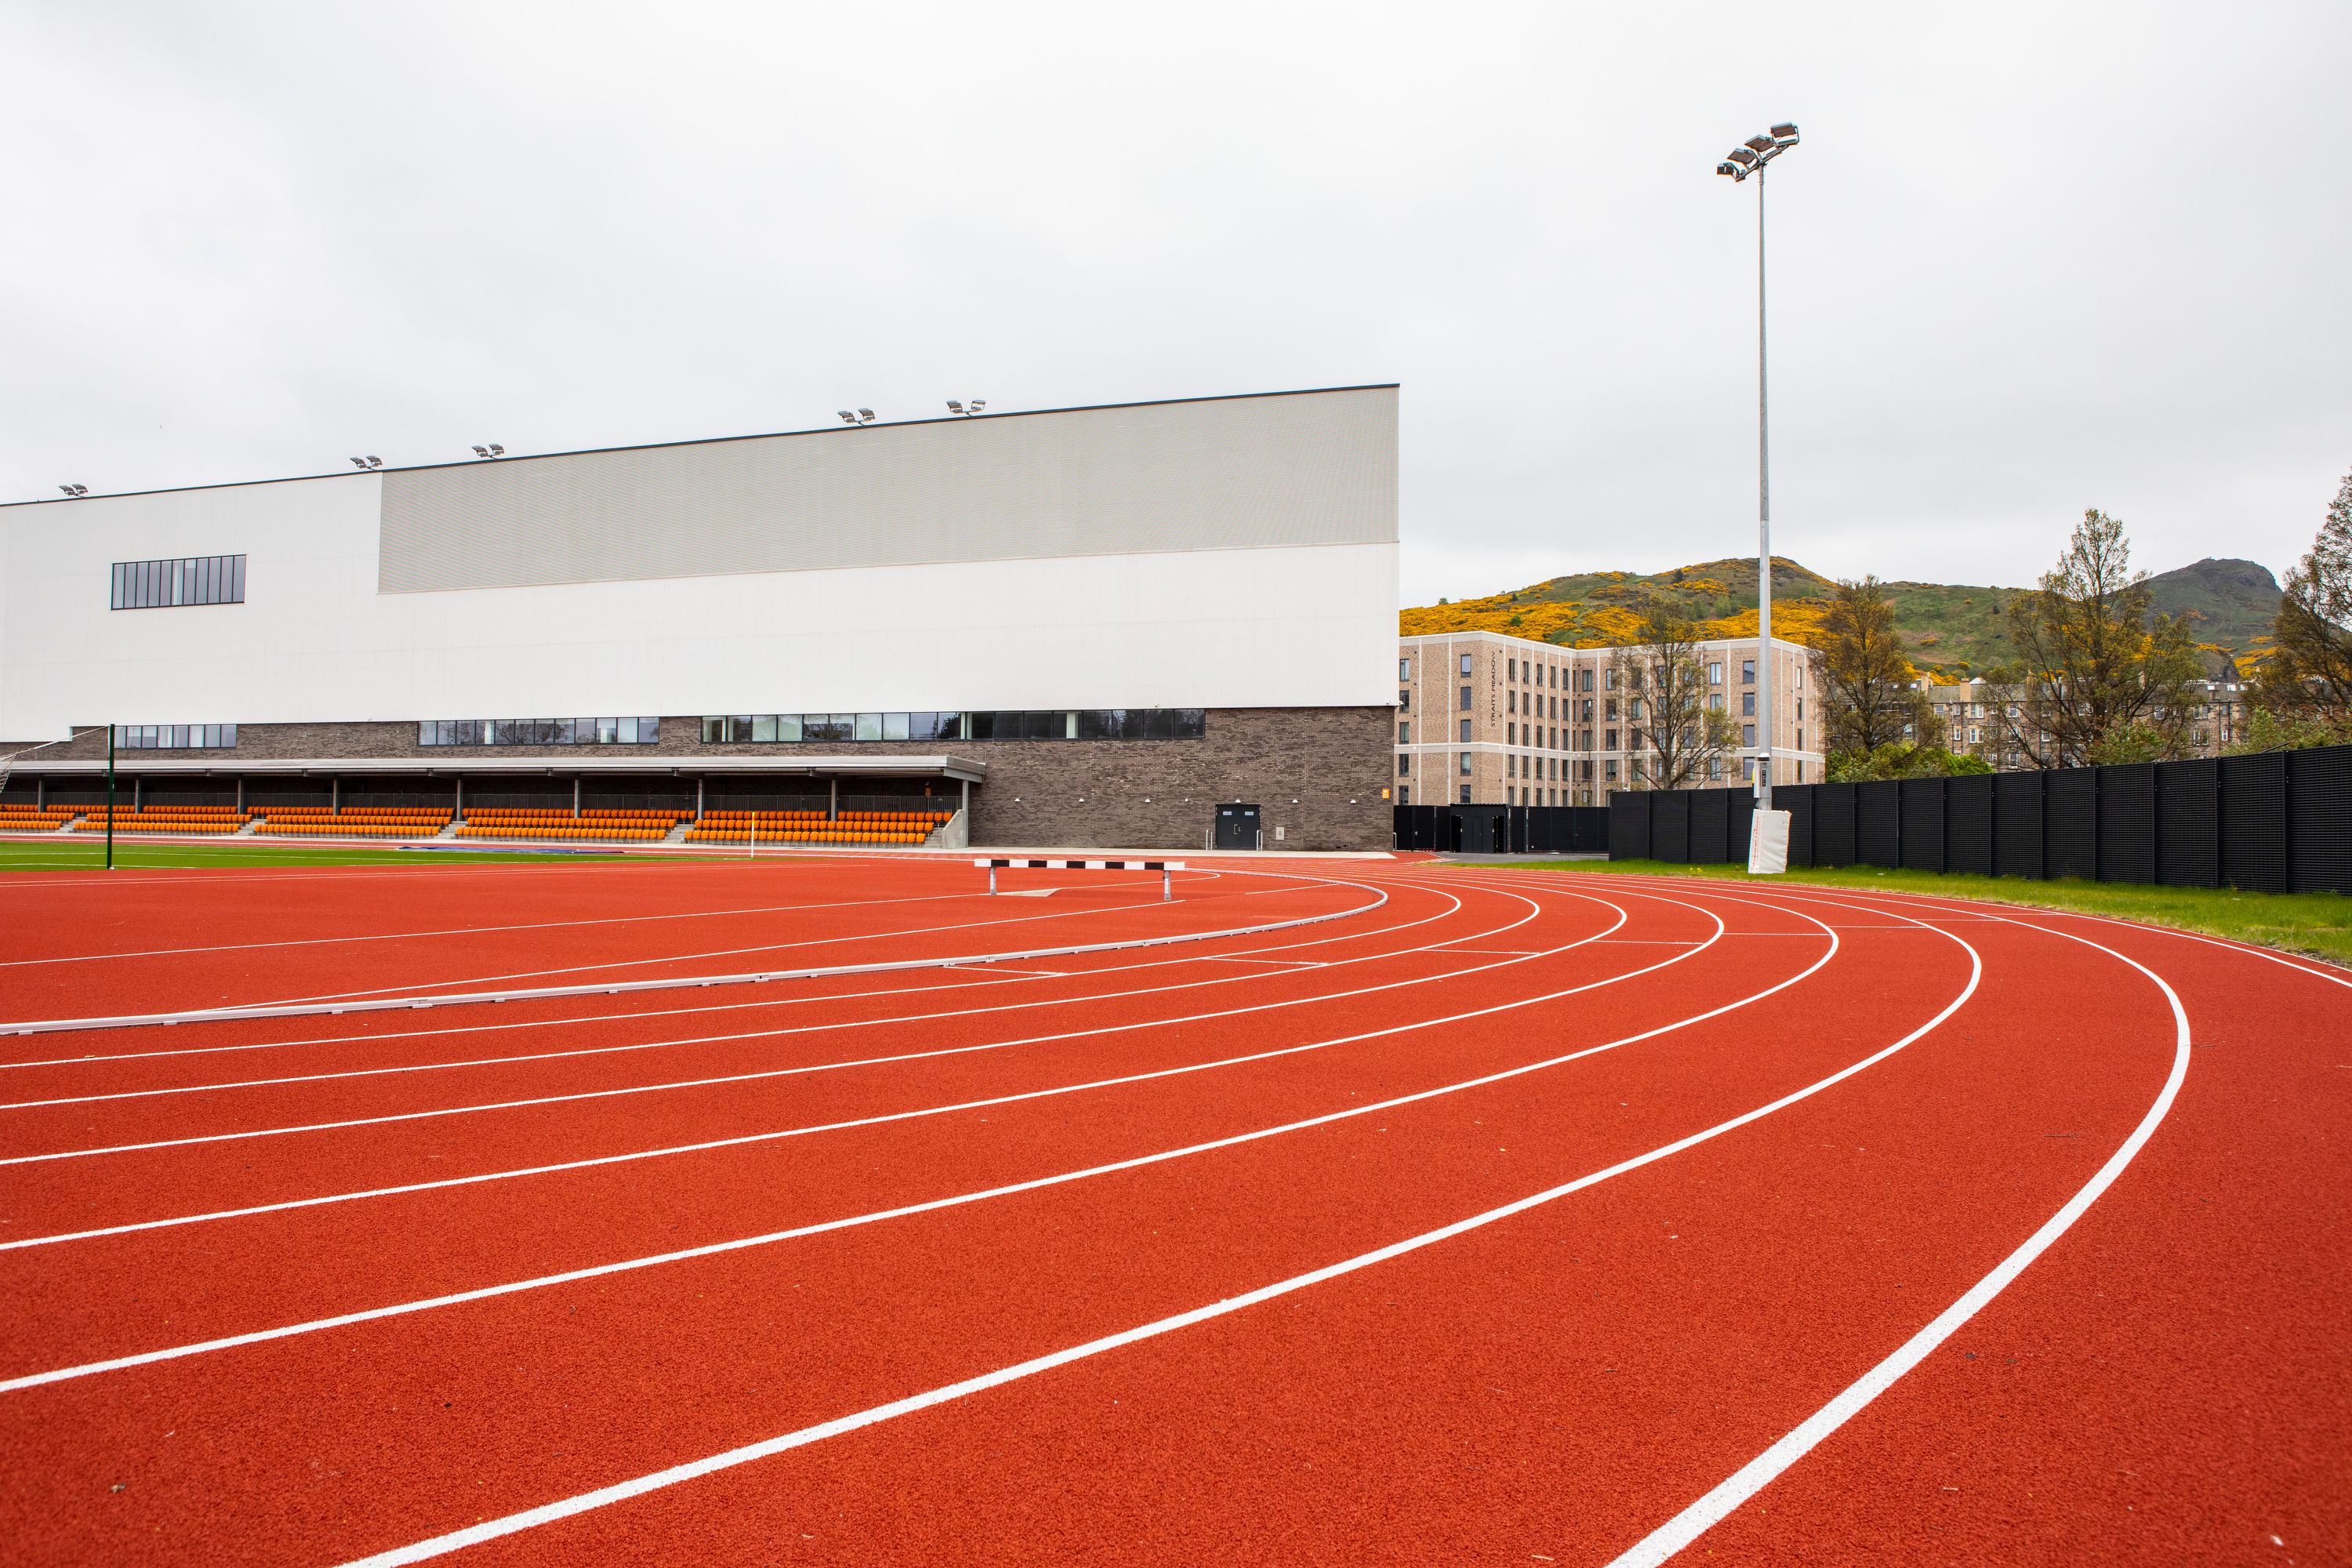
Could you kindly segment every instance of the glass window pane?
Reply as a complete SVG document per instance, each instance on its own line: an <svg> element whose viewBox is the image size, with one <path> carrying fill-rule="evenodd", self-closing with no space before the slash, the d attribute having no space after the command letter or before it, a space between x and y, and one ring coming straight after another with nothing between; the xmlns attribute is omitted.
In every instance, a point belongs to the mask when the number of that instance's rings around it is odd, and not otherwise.
<svg viewBox="0 0 2352 1568"><path fill-rule="evenodd" d="M858 713L855 720L855 739L860 742L878 741L882 739L882 715L878 713Z"/></svg>
<svg viewBox="0 0 2352 1568"><path fill-rule="evenodd" d="M222 742L225 747L233 748L236 745L236 725L232 723L222 726L223 737Z"/></svg>
<svg viewBox="0 0 2352 1568"><path fill-rule="evenodd" d="M754 717L752 740L761 742L774 742L777 739L777 715L759 715Z"/></svg>
<svg viewBox="0 0 2352 1568"><path fill-rule="evenodd" d="M1094 741L1118 738L1118 710L1080 710L1078 717L1078 740Z"/></svg>
<svg viewBox="0 0 2352 1568"><path fill-rule="evenodd" d="M1176 737L1180 739L1200 739L1205 736L1205 710L1177 710Z"/></svg>
<svg viewBox="0 0 2352 1568"><path fill-rule="evenodd" d="M880 738L886 741L907 741L909 737L909 715L906 713L887 713L882 715L882 731Z"/></svg>
<svg viewBox="0 0 2352 1568"><path fill-rule="evenodd" d="M962 738L973 740L992 740L995 736L995 714L992 711L979 711L967 714L967 732Z"/></svg>
<svg viewBox="0 0 2352 1568"><path fill-rule="evenodd" d="M659 736L660 721L658 716L638 716L638 744L656 744Z"/></svg>
<svg viewBox="0 0 2352 1568"><path fill-rule="evenodd" d="M233 574L231 592L231 602L241 603L246 599L246 574L247 556L240 554L232 558Z"/></svg>
<svg viewBox="0 0 2352 1568"><path fill-rule="evenodd" d="M777 715L777 738L780 742L799 742L803 738L803 717L798 714Z"/></svg>

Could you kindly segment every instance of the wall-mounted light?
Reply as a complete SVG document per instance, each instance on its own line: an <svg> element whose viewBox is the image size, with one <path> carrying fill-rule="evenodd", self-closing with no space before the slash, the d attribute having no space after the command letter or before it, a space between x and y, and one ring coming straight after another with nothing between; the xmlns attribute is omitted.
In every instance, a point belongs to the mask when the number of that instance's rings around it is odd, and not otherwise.
<svg viewBox="0 0 2352 1568"><path fill-rule="evenodd" d="M876 416L873 410L862 407L853 411L845 409L837 411L838 416L846 425L856 426L870 423L875 419Z"/></svg>
<svg viewBox="0 0 2352 1568"><path fill-rule="evenodd" d="M79 498L89 494L89 487L81 484L68 484L58 487L68 498Z"/></svg>
<svg viewBox="0 0 2352 1568"><path fill-rule="evenodd" d="M972 400L968 405L960 400L950 399L946 401L946 406L954 414L964 416L980 416L987 406L984 400Z"/></svg>
<svg viewBox="0 0 2352 1568"><path fill-rule="evenodd" d="M492 443L486 445L474 445L471 448L478 458L485 459L495 459L502 457L506 451L502 445Z"/></svg>
<svg viewBox="0 0 2352 1568"><path fill-rule="evenodd" d="M382 468L382 459L378 457L371 455L364 457L354 456L349 458L354 468L362 470L373 470Z"/></svg>

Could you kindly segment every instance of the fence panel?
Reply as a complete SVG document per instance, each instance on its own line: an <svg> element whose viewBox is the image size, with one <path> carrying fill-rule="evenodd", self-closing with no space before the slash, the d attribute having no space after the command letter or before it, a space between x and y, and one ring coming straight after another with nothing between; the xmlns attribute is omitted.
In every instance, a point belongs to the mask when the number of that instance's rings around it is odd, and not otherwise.
<svg viewBox="0 0 2352 1568"><path fill-rule="evenodd" d="M1728 849L1728 791L1719 790L1693 791L1685 795L1689 813L1687 853L1692 863L1722 863L1731 858Z"/></svg>
<svg viewBox="0 0 2352 1568"><path fill-rule="evenodd" d="M1689 859L1689 795L1682 792L1649 792L1651 798L1652 845L1654 857L1661 860L1687 863Z"/></svg>
<svg viewBox="0 0 2352 1568"><path fill-rule="evenodd" d="M2151 763L2109 765L2087 771L2095 775L2096 793L2096 874L2100 880L2146 884L2156 881L2155 767Z"/></svg>
<svg viewBox="0 0 2352 1568"><path fill-rule="evenodd" d="M2044 875L2042 832L2042 782L2046 774L2036 772L1998 773L1994 775L1995 792L1994 833L1994 875L2038 879Z"/></svg>
<svg viewBox="0 0 2352 1568"><path fill-rule="evenodd" d="M1958 775L1944 781L1945 870L1987 876L1994 874L1994 822L1995 774Z"/></svg>
<svg viewBox="0 0 2352 1568"><path fill-rule="evenodd" d="M1742 788L1724 790L1727 812L1727 861L1746 864L1751 837L1755 798L1751 790Z"/></svg>
<svg viewBox="0 0 2352 1568"><path fill-rule="evenodd" d="M2286 758L2282 752L2219 758L2219 837L2221 878L2225 884L2246 890L2285 891L2288 888L2286 858Z"/></svg>
<svg viewBox="0 0 2352 1568"><path fill-rule="evenodd" d="M2044 775L2043 805L2044 876L2051 879L2070 878L2091 879L2096 877L2096 780L2094 769L2053 770Z"/></svg>
<svg viewBox="0 0 2352 1568"><path fill-rule="evenodd" d="M1808 867L1815 864L1814 815L1817 785L1776 786L1773 796L1774 807L1790 813L1790 832L1788 864L1792 867Z"/></svg>
<svg viewBox="0 0 2352 1568"><path fill-rule="evenodd" d="M1833 868L1850 866L1855 861L1855 785L1851 784L1824 784L1816 787L1814 797L1814 865Z"/></svg>
<svg viewBox="0 0 2352 1568"><path fill-rule="evenodd" d="M1652 843L1650 795L1639 792L1621 792L1608 796L1608 850L1611 860L1652 858Z"/></svg>
<svg viewBox="0 0 2352 1568"><path fill-rule="evenodd" d="M1900 780L1900 866L1939 873L1947 869L1947 780L1939 776Z"/></svg>
<svg viewBox="0 0 2352 1568"><path fill-rule="evenodd" d="M2218 825L2218 764L2215 759L2202 758L2156 764L2155 770L2157 834L2156 880L2164 885L2207 888L2220 886Z"/></svg>
<svg viewBox="0 0 2352 1568"><path fill-rule="evenodd" d="M2288 874L2291 891L2330 891L2352 893L2352 747L2331 747L2287 753Z"/></svg>
<svg viewBox="0 0 2352 1568"><path fill-rule="evenodd" d="M1857 863L1891 868L1901 865L1901 792L1898 781L1885 780L1855 784L1855 859Z"/></svg>

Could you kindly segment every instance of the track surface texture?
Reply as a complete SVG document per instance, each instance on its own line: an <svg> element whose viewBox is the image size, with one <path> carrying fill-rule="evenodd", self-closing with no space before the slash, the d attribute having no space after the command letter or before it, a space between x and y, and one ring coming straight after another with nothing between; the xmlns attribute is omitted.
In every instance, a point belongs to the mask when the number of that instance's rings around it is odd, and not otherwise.
<svg viewBox="0 0 2352 1568"><path fill-rule="evenodd" d="M2228 943L2086 917L1864 892L1376 862L1286 870L1197 861L1164 904L1156 876L1012 871L994 900L968 865L789 855L752 864L37 873L6 879L0 910L0 1023L296 1002L299 1016L0 1037L0 1555L16 1563L2352 1563L2352 974ZM338 1015L339 1002L601 983L611 994ZM661 990L642 982L882 963L891 969Z"/></svg>

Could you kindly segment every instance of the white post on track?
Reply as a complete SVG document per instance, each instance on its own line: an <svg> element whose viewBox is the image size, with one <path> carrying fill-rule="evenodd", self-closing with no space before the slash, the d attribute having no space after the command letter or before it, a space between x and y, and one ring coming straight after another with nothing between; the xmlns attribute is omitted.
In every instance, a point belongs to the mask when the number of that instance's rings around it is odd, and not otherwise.
<svg viewBox="0 0 2352 1568"><path fill-rule="evenodd" d="M1172 869L1163 866L1162 869L1163 880L1163 901L1172 901Z"/></svg>
<svg viewBox="0 0 2352 1568"><path fill-rule="evenodd" d="M997 892L997 873L996 867L992 863L989 868L989 886L988 890L991 897L995 896Z"/></svg>

